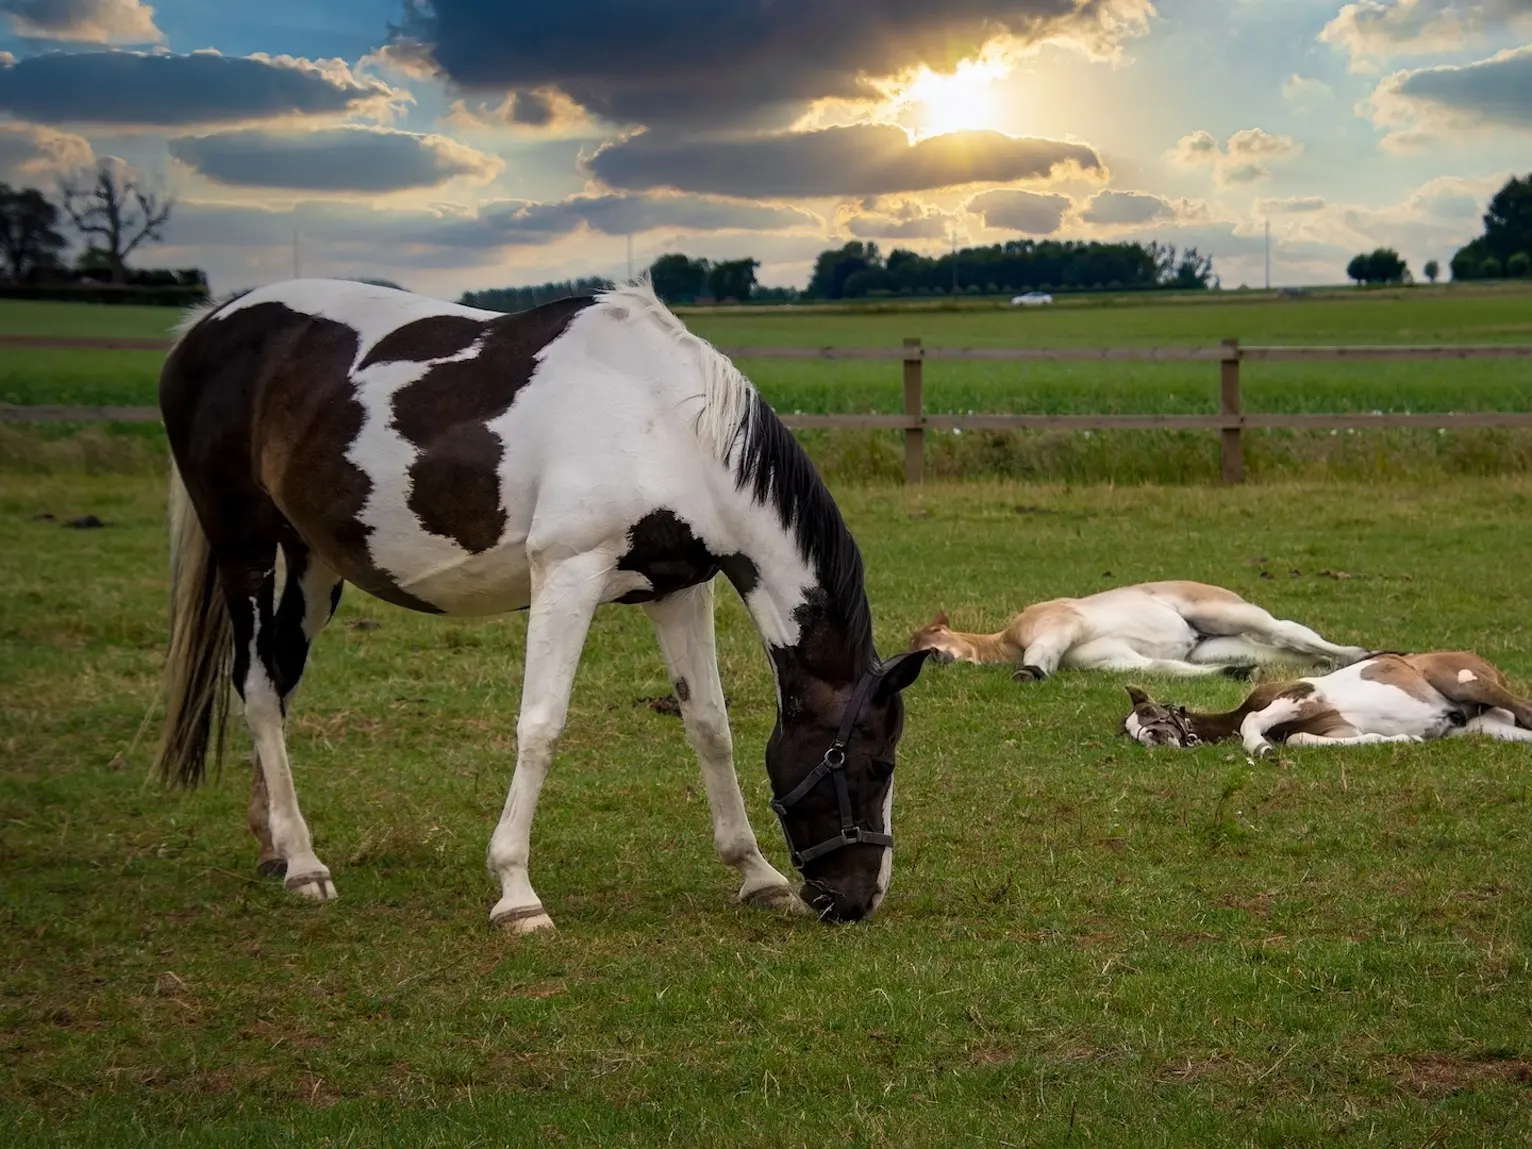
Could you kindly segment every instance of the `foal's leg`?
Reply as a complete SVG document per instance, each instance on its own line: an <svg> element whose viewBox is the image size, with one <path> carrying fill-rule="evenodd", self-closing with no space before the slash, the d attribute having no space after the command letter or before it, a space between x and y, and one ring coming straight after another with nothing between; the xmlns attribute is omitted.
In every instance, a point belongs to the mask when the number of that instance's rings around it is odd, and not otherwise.
<svg viewBox="0 0 1532 1149"><path fill-rule="evenodd" d="M1140 671L1184 677L1203 677L1221 674L1223 667L1215 665L1198 665L1188 661L1153 658L1143 655L1124 639L1104 638L1090 641L1070 650L1065 664L1076 669L1119 671Z"/></svg>
<svg viewBox="0 0 1532 1149"><path fill-rule="evenodd" d="M1204 639L1187 655L1189 661L1200 664L1246 667L1291 661L1292 654L1277 647L1254 641L1243 636L1227 636Z"/></svg>
<svg viewBox="0 0 1532 1149"><path fill-rule="evenodd" d="M517 730L517 762L502 815L489 843L487 865L501 879L502 895L490 913L491 921L519 934L554 928L551 918L546 914L528 876L530 830L538 798L567 715L568 703L584 640L614 563L609 555L593 552L547 564L534 560L521 706Z"/></svg>
<svg viewBox="0 0 1532 1149"><path fill-rule="evenodd" d="M644 606L653 624L681 709L687 735L700 763L712 821L716 853L724 863L737 869L744 880L737 897L743 902L785 908L802 908L787 879L764 859L748 818L734 766L732 740L718 671L715 638L713 585L705 583Z"/></svg>
<svg viewBox="0 0 1532 1149"><path fill-rule="evenodd" d="M1264 644L1303 655L1314 660L1329 660L1348 665L1370 655L1366 648L1342 646L1330 642L1310 628L1290 620L1279 620L1261 607L1248 603L1208 602L1186 604L1180 611L1188 623L1204 635L1219 636L1249 635Z"/></svg>
<svg viewBox="0 0 1532 1149"><path fill-rule="evenodd" d="M219 568L234 632L233 682L243 701L245 717L254 742L262 781L252 792L252 808L264 789L266 819L259 825L252 809L252 830L256 832L268 871L274 871L277 858L286 862L286 889L315 900L328 900L337 896L329 871L314 854L310 833L299 808L284 739L284 700L291 688L284 688L283 667L292 667L292 655L284 652L292 641L279 626L273 605L274 566L262 569L228 564ZM268 558L275 560L274 546Z"/></svg>
<svg viewBox="0 0 1532 1149"><path fill-rule="evenodd" d="M1450 729L1448 733L1449 738L1475 734L1480 734L1494 739L1511 741L1532 742L1532 731L1518 725L1516 718L1509 710L1497 708L1488 711L1470 720L1463 726Z"/></svg>
<svg viewBox="0 0 1532 1149"><path fill-rule="evenodd" d="M1293 747L1330 747L1420 742L1421 738L1411 735L1385 735L1370 733L1334 737L1301 732L1292 733L1286 740L1286 745Z"/></svg>
<svg viewBox="0 0 1532 1149"><path fill-rule="evenodd" d="M284 717L303 673L309 649L338 606L342 581L297 538L285 540L283 546L286 562L286 578L283 593L269 633ZM248 816L250 829L259 844L258 871L262 876L281 877L287 873L287 862L274 843L270 827L270 799L259 754L255 756Z"/></svg>

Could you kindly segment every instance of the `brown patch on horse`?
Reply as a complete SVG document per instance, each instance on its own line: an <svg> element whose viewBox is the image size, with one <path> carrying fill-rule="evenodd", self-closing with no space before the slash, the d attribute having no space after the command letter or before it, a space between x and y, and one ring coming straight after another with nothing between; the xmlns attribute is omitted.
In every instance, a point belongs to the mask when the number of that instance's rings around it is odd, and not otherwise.
<svg viewBox="0 0 1532 1149"><path fill-rule="evenodd" d="M589 297L557 301L530 311L493 320L481 327L484 342L477 356L466 360L436 364L419 380L402 388L393 398L393 424L398 433L420 451L409 472L412 485L408 506L428 532L452 539L472 554L492 549L503 533L507 517L500 501L499 467L503 453L502 441L485 424L506 412L537 369L539 352L562 334L575 315L593 302Z"/></svg>
<svg viewBox="0 0 1532 1149"><path fill-rule="evenodd" d="M1437 703L1439 693L1408 658L1391 654L1376 657L1368 661L1359 674L1363 679L1391 686L1424 703L1431 704Z"/></svg>
<svg viewBox="0 0 1532 1149"><path fill-rule="evenodd" d="M1498 708L1510 711L1519 727L1532 729L1532 704L1512 692L1503 673L1491 663L1469 652L1431 652L1406 656L1405 660L1443 697L1456 704L1472 709L1474 716L1486 709Z"/></svg>
<svg viewBox="0 0 1532 1149"><path fill-rule="evenodd" d="M404 361L421 362L445 358L466 351L484 332L488 321L460 315L443 315L423 318L407 324L385 335L368 353L359 365L362 370L377 363Z"/></svg>
<svg viewBox="0 0 1532 1149"><path fill-rule="evenodd" d="M1241 595L1222 587L1189 580L1168 580L1139 584L1121 589L1138 589L1152 595L1171 595L1196 603L1245 603Z"/></svg>

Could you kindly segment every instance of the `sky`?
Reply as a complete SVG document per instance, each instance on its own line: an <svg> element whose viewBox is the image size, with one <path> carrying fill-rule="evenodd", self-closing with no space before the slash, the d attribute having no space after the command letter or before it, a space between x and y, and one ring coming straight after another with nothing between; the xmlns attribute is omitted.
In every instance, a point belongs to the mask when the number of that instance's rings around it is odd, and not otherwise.
<svg viewBox="0 0 1532 1149"><path fill-rule="evenodd" d="M109 158L144 187L176 200L163 243L140 249L138 265L207 268L217 292L303 275L382 277L448 299L466 290L640 270L663 253L760 260L763 284L803 287L818 251L855 239L923 251L1024 238L1154 240L1211 254L1224 286L1262 285L1268 224L1273 285L1341 282L1350 255L1379 246L1397 247L1417 274L1479 233L1485 201L1509 176L1532 171L1532 0L760 0L228 0L0 0L0 180L52 191L62 176Z"/></svg>

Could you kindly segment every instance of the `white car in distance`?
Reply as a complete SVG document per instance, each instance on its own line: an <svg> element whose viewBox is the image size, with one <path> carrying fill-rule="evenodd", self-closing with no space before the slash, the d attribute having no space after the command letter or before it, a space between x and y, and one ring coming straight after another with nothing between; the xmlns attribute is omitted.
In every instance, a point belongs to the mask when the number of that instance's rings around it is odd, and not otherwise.
<svg viewBox="0 0 1532 1149"><path fill-rule="evenodd" d="M1039 306L1051 304L1055 301L1052 295L1044 292L1033 291L1015 296L1011 299L1011 306Z"/></svg>

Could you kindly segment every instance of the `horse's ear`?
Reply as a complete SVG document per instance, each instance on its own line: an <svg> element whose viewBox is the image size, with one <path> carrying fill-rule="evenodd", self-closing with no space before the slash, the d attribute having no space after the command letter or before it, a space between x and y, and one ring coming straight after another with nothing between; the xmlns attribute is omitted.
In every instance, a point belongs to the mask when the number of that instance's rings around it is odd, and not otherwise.
<svg viewBox="0 0 1532 1149"><path fill-rule="evenodd" d="M878 681L874 694L874 701L880 703L884 702L913 683L918 677L926 661L934 653L929 648L904 652L894 656L883 663L883 672Z"/></svg>
<svg viewBox="0 0 1532 1149"><path fill-rule="evenodd" d="M1127 686L1126 690L1135 708L1141 706L1150 704L1151 700L1147 694L1141 689L1134 686Z"/></svg>

